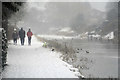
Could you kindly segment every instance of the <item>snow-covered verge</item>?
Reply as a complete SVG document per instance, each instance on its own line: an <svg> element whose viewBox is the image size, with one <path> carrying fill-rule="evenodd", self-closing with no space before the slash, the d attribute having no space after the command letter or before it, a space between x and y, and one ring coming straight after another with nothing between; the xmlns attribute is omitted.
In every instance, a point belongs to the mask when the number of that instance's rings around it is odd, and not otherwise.
<svg viewBox="0 0 120 80"><path fill-rule="evenodd" d="M60 42L60 40L55 40L57 39L53 40L55 39L50 39L43 37L45 38L37 36L36 36L38 40L43 41L41 42L45 42L44 43L43 47L48 48L49 48L54 51L61 52L61 54L60 58L64 61L70 64L71 63L76 61L76 58L75 51L71 45L66 42L64 42L66 40L62 40L63 42Z"/></svg>
<svg viewBox="0 0 120 80"><path fill-rule="evenodd" d="M104 36L103 38L108 39L114 39L114 32L110 32L110 33Z"/></svg>
<svg viewBox="0 0 120 80"><path fill-rule="evenodd" d="M54 39L71 39L76 37L73 36L66 36L54 35L37 35L38 37L45 38L49 40Z"/></svg>
<svg viewBox="0 0 120 80"><path fill-rule="evenodd" d="M13 42L11 41L9 42L8 55L8 66L6 66L4 72L3 70L2 77L5 78L78 78L78 76L82 76L83 77L78 71L78 69L74 68L73 67L73 66L68 64L60 59L59 56L60 58L60 53L56 52L53 52L49 49L45 49L47 48L42 47L43 43L38 41L37 40L35 36L33 36L32 41L32 45L30 46L29 47L27 43L27 39L26 37L25 45L23 46L20 45L20 41L19 40L17 45L13 45Z"/></svg>

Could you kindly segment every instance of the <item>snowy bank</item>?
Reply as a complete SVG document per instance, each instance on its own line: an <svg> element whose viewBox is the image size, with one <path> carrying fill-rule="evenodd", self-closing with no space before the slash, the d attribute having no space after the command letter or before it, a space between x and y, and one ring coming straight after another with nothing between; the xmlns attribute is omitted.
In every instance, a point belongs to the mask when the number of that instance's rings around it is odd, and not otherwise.
<svg viewBox="0 0 120 80"><path fill-rule="evenodd" d="M111 32L109 33L102 38L109 39L114 39L114 32Z"/></svg>
<svg viewBox="0 0 120 80"><path fill-rule="evenodd" d="M76 37L70 36L66 36L54 35L36 35L42 38L49 39L47 40L56 39L71 39Z"/></svg>

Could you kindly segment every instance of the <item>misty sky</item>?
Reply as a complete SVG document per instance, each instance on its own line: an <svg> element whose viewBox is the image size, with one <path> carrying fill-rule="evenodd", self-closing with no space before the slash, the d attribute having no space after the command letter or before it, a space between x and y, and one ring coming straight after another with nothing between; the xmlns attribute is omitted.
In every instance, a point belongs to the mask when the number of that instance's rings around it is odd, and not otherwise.
<svg viewBox="0 0 120 80"><path fill-rule="evenodd" d="M106 2L109 2L111 0L29 0L30 3L30 1L33 2L92 2L90 3L93 8L103 11L105 11ZM94 2L99 2L97 3Z"/></svg>
<svg viewBox="0 0 120 80"><path fill-rule="evenodd" d="M107 2L92 2L90 3L92 7L93 8L94 8L101 11L105 11L106 9L105 10Z"/></svg>
<svg viewBox="0 0 120 80"><path fill-rule="evenodd" d="M20 27L18 28L24 27L24 29L28 30L29 27L31 27L33 31L37 32L40 33L38 32L43 32L44 34L45 30L52 30L57 27L58 30L58 27L73 27L74 23L73 24L73 25L70 23L76 21L75 20L79 21L81 20L77 20L77 16L82 16L79 14L84 14L84 17L82 21L85 20L86 20L90 21L86 18L89 18L91 22L92 23L88 25L91 25L99 19L97 17L96 20L94 16L94 18L91 16L90 18L91 13L92 14L94 15L95 14L90 11L91 10L92 10L90 6L91 5L94 11L94 9L96 9L101 11L105 11L106 5L108 0L104 0L107 2L94 2L95 0L89 4L87 6L87 2L85 5L84 3L80 4L76 2L77 3L67 3L67 4L63 2L62 5L60 2L54 3L55 2L48 4L50 3L48 2L52 0L45 0L47 2L29 2L24 5L24 8L20 8L23 10L20 12L18 12L17 16L24 15L24 17L22 17L21 21L18 21L17 26L18 27ZM14 20L15 16L14 14L12 18L11 16L11 20ZM89 0L90 2L92 0ZM83 1L88 1L86 0ZM90 14L88 14L89 12ZM92 18L94 19L90 19ZM73 19L74 21L72 21ZM77 23L79 23L78 21ZM100 13L101 15L101 12Z"/></svg>
<svg viewBox="0 0 120 80"><path fill-rule="evenodd" d="M25 27L23 28L28 29L28 27L30 27L34 30L38 32L40 31L41 33L43 30L43 33L45 29L46 30L45 26L46 27L52 26L50 27L51 29L54 25L54 27L57 26L55 27L59 26L58 24L62 23L63 25L59 25L61 26L66 26L64 25L69 26L67 25L67 21L66 24L63 23L66 21L70 20L71 19L73 15L71 15L71 12L69 13L70 10L69 9L67 13L66 11L63 10L65 9L65 4L67 3L58 4L60 2L57 2L58 8L59 9L62 11L64 11L64 12L61 12L62 15L58 18L60 19L60 18L63 20L65 21L61 22L57 19L56 13L57 14L60 16L60 14L59 14L60 12L58 11L59 13L56 12L57 10L51 10L52 8L49 9L54 12L53 13L48 11L49 12L43 12L46 10L45 5L47 4L46 2L42 2L36 3L30 2L32 3L28 3L25 5L26 11L25 9L25 14L23 15L25 15L22 20L24 22L23 24L19 23L18 26L21 27ZM93 8L95 8L102 11L106 11L105 10L106 3L104 2L92 2L91 4ZM76 8L75 5L73 9L77 9L77 11L74 12L74 14L76 17L78 13L79 13L78 9L79 9L80 6L76 5ZM61 17L64 16L65 18L66 12L70 18L71 16L71 18L69 19L68 18L67 16L65 19L63 19ZM49 21L48 23L44 23L44 21L42 20L47 19L47 21ZM64 7L64 8L61 8L60 5L63 5ZM41 27L43 28L40 29L40 30L36 28ZM73 4L72 1L70 5L74 5L74 2ZM85 11L83 8L83 12ZM54 4L53 5L57 4L56 3ZM42 27L43 25L45 27ZM68 8L67 5L66 7ZM77 14L75 14L76 12ZM57 20L59 21L56 21Z"/></svg>

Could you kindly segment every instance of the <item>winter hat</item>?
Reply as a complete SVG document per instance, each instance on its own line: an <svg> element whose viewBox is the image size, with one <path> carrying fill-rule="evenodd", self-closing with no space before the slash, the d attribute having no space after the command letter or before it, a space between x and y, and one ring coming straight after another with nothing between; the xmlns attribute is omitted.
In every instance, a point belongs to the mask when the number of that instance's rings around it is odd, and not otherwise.
<svg viewBox="0 0 120 80"><path fill-rule="evenodd" d="M29 31L31 31L31 28L29 26Z"/></svg>

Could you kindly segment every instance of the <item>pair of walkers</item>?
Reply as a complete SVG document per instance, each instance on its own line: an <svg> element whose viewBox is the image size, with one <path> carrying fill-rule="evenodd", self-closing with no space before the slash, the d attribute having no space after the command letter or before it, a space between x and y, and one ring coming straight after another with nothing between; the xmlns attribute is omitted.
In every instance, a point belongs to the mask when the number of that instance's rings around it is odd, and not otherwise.
<svg viewBox="0 0 120 80"><path fill-rule="evenodd" d="M22 27L19 32L19 34L16 30L15 28L14 31L12 35L14 43L14 44L18 44L17 43L18 36L19 36L21 43L21 45L24 45L25 39L25 29L24 31ZM31 40L33 33L32 34L31 29L29 29L27 33L28 39L28 44L31 45Z"/></svg>

